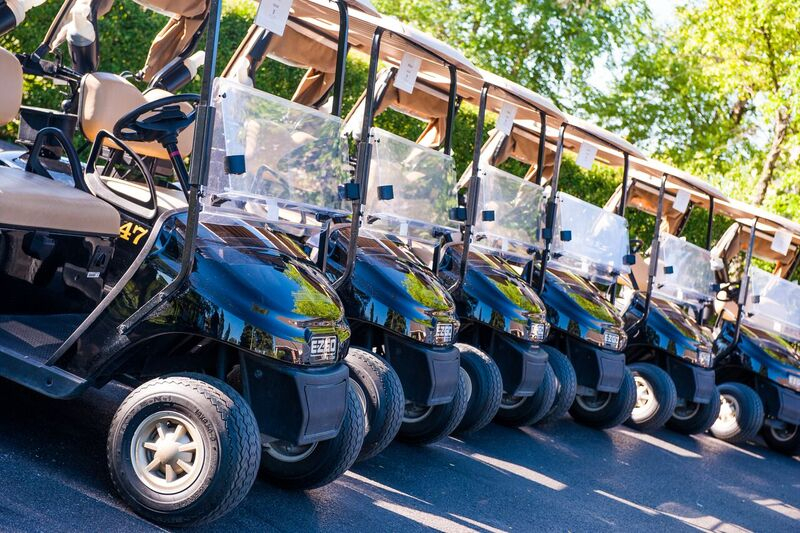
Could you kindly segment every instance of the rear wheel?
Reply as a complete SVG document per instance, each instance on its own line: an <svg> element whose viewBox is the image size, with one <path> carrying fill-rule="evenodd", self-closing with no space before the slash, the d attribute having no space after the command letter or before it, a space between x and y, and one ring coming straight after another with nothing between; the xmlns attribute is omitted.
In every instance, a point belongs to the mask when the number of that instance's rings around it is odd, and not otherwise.
<svg viewBox="0 0 800 533"><path fill-rule="evenodd" d="M710 401L706 404L700 404L688 401L684 404L676 406L672 417L667 421L666 426L674 431L688 435L693 434L700 434L706 432L718 418L720 410L720 398L719 391L714 387Z"/></svg>
<svg viewBox="0 0 800 533"><path fill-rule="evenodd" d="M230 386L219 380L201 375L188 374L151 380L137 388L123 401L112 420L107 443L108 463L113 483L126 502L139 514L156 523L175 526L195 525L210 522L224 515L239 504L251 488L258 471L260 445L257 423L252 411L244 399Z"/></svg>
<svg viewBox="0 0 800 533"><path fill-rule="evenodd" d="M714 437L730 442L741 442L753 439L756 435L764 422L764 409L761 399L753 389L743 384L729 381L718 386L721 402L720 414L710 429Z"/></svg>
<svg viewBox="0 0 800 533"><path fill-rule="evenodd" d="M780 453L791 456L795 455L800 449L800 429L797 425L785 424L779 427L767 424L765 424L761 432L765 441L770 448Z"/></svg>
<svg viewBox="0 0 800 533"><path fill-rule="evenodd" d="M349 368L350 376L365 412L366 433L363 445L358 457L358 461L366 460L377 455L387 447L398 433L402 421L404 406L404 394L398 374L380 358L366 351L351 347L345 360Z"/></svg>
<svg viewBox="0 0 800 533"><path fill-rule="evenodd" d="M548 361L554 373L556 380L556 392L555 399L552 406L545 417L538 424L545 424L553 422L563 417L568 412L574 401L577 389L577 380L575 370L567 356L560 351L548 346L547 345L546 350L548 354Z"/></svg>
<svg viewBox="0 0 800 533"><path fill-rule="evenodd" d="M460 354L461 368L466 372L468 397L466 412L456 430L457 433L466 434L476 432L489 424L499 409L502 395L502 377L496 363L486 354L477 348L461 343L454 344L459 350Z"/></svg>
<svg viewBox="0 0 800 533"><path fill-rule="evenodd" d="M345 414L340 431L335 438L306 445L297 445L284 441L272 441L262 446L261 473L267 480L277 485L294 489L309 489L323 486L335 480L351 467L356 460L361 449L364 438L365 427L364 408L352 381L347 390L347 402Z"/></svg>
<svg viewBox="0 0 800 533"><path fill-rule="evenodd" d="M504 393L500 409L495 417L495 421L503 425L514 427L520 427L534 424L541 420L550 410L555 399L557 386L555 374L549 364L545 368L545 373L542 381L534 395L526 397L518 397L510 396Z"/></svg>
<svg viewBox="0 0 800 533"><path fill-rule="evenodd" d="M671 378L663 369L648 363L636 363L630 365L629 368L633 374L636 390L636 401L626 425L642 431L646 431L658 429L668 421L674 412L677 401L677 394L675 385Z"/></svg>
<svg viewBox="0 0 800 533"><path fill-rule="evenodd" d="M403 422L397 437L401 440L412 444L421 445L430 444L445 438L453 432L461 421L466 411L468 391L468 378L465 370L460 369L459 383L455 396L451 402L443 405L427 406L406 402L403 417Z"/></svg>
<svg viewBox="0 0 800 533"><path fill-rule="evenodd" d="M575 401L569 411L573 418L581 424L600 429L608 429L619 425L629 418L636 401L636 387L633 375L630 370L626 368L622 383L617 393L598 392L593 396L577 395Z"/></svg>

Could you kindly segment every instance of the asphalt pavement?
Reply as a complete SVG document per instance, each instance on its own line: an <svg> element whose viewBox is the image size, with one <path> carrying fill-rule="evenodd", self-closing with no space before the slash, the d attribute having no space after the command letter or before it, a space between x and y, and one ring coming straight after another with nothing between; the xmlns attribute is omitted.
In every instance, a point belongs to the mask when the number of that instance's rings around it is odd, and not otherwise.
<svg viewBox="0 0 800 533"><path fill-rule="evenodd" d="M260 480L240 507L203 531L326 531L369 532L426 530L494 532L505 531L693 531L800 531L800 457L788 458L769 451L761 442L732 447L708 436L687 437L665 430L649 435L625 428L597 432L566 419L545 428L517 430L492 425L466 440L451 438L423 449L395 443L377 458L357 466L334 484L309 492L282 491ZM76 401L62 402L47 399L3 381L0 392L5 407L0 414L0 531L150 531L159 529L136 516L117 498L109 480L105 457L106 426L126 391L115 384Z"/></svg>

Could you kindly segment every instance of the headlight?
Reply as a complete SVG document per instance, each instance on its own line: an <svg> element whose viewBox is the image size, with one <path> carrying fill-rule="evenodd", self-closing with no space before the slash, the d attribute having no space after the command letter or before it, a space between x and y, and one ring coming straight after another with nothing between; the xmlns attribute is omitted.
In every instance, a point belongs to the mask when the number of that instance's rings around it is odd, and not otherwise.
<svg viewBox="0 0 800 533"><path fill-rule="evenodd" d="M711 367L713 359L713 354L709 350L700 348L702 349L698 349L697 356L698 362L701 366L706 367Z"/></svg>
<svg viewBox="0 0 800 533"><path fill-rule="evenodd" d="M550 324L546 322L532 323L529 330L529 339L533 342L537 343L541 343L545 341L548 337L550 328Z"/></svg>
<svg viewBox="0 0 800 533"><path fill-rule="evenodd" d="M794 375L789 375L788 379L788 383L790 387L798 391L800 391L800 376Z"/></svg>
<svg viewBox="0 0 800 533"><path fill-rule="evenodd" d="M604 348L615 351L624 351L627 341L627 337L624 332L616 330L603 330L603 344Z"/></svg>

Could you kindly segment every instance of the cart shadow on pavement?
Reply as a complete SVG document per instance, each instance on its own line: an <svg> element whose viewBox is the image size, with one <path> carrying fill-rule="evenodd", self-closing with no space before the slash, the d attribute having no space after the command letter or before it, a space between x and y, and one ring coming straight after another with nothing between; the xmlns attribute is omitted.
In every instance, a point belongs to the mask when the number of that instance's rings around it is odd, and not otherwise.
<svg viewBox="0 0 800 533"><path fill-rule="evenodd" d="M433 446L416 447L394 442L382 455L358 465L332 485L309 491L285 491L259 480L238 510L202 531L390 530L495 531L546 529L589 531L604 528L731 531L764 530L796 530L800 523L800 465L796 459L782 457L759 445L730 445L706 436L684 436L665 430L647 435L625 427L599 432L566 419L542 428L510 429L492 424L475 435L447 439ZM106 467L105 444L109 421L128 390L115 384L70 402L48 399L4 381L0 390L7 406L0 414L0 477L5 487L0 493L0 530L81 530L91 523L94 530L157 530L128 510L113 492Z"/></svg>

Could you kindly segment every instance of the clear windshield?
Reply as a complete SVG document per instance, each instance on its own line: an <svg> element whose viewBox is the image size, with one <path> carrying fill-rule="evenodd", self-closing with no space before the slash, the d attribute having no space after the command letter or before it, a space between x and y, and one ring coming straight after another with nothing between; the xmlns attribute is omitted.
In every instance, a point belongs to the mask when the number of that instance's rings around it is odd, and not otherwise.
<svg viewBox="0 0 800 533"><path fill-rule="evenodd" d="M370 228L389 232L399 236L424 241L434 241L437 231L457 232L459 226L449 219L449 210L457 205L454 164L452 157L374 127L372 133L372 152L369 183L365 208L365 220ZM381 199L379 187L385 198L390 189L393 197L389 199Z"/></svg>
<svg viewBox="0 0 800 533"><path fill-rule="evenodd" d="M520 257L529 258L532 249L541 249L543 245L542 232L545 221L545 209L546 199L544 189L538 185L492 166L487 166L480 168L480 187L475 228L475 241L478 246ZM491 211L495 220L484 220L483 212Z"/></svg>
<svg viewBox="0 0 800 533"><path fill-rule="evenodd" d="M752 266L750 272L750 284L744 309L744 320L754 325L780 334L785 337L795 340L800 341L800 288L797 284L773 275Z"/></svg>
<svg viewBox="0 0 800 533"><path fill-rule="evenodd" d="M654 292L671 299L692 304L706 303L712 300L714 293L713 287L715 279L711 263L711 255L709 251L689 243L682 239L669 234L661 234L660 242L658 266L655 277Z"/></svg>
<svg viewBox="0 0 800 533"><path fill-rule="evenodd" d="M627 221L622 217L565 193L557 193L557 209L552 249L555 263L587 278L608 283L614 282L620 273L630 273L630 267L624 264L624 258L629 252L629 237ZM562 236L567 237L565 232L569 232L570 240L562 240Z"/></svg>
<svg viewBox="0 0 800 533"><path fill-rule="evenodd" d="M348 212L339 196L339 186L349 179L346 140L341 134L343 124L340 118L302 106L227 79L217 79L215 89L216 122L211 165L206 202L220 205L220 199L229 199L225 206L239 206L251 213L258 214L272 220L295 220L288 212L299 210L344 215Z"/></svg>

